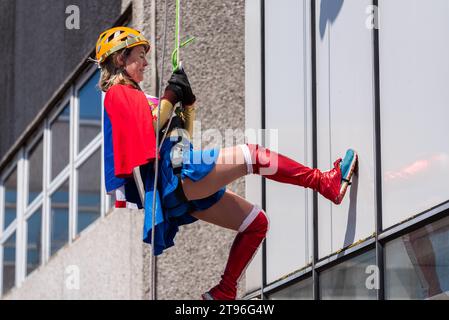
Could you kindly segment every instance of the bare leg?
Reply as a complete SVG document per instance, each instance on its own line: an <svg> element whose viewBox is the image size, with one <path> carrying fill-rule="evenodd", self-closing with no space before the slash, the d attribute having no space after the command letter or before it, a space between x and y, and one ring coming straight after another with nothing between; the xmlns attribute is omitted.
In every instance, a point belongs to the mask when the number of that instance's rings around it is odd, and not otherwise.
<svg viewBox="0 0 449 320"><path fill-rule="evenodd" d="M357 158L354 153L351 158L349 175L345 176L345 183L342 183L342 174L340 168L340 163L342 159L335 161L333 169L327 172L322 172L317 169L313 169L303 165L283 155L257 145L250 144L221 149L217 159L216 164L206 177L198 181L194 182L188 178L184 178L182 186L187 199L192 200L202 199L208 197L235 180L249 173L258 174L274 181L310 188L318 192L326 198L339 205L345 193L356 164Z"/></svg>
<svg viewBox="0 0 449 320"><path fill-rule="evenodd" d="M183 179L183 189L186 196L189 200L194 200L206 198L237 179L247 174L247 168L241 148L237 146L226 148L221 149L214 169L205 177L199 181L195 182L187 178Z"/></svg>
<svg viewBox="0 0 449 320"><path fill-rule="evenodd" d="M237 231L249 213L251 212L253 205L243 198L230 191L226 191L221 200L208 209L203 211L198 211L192 214L195 218L232 230Z"/></svg>

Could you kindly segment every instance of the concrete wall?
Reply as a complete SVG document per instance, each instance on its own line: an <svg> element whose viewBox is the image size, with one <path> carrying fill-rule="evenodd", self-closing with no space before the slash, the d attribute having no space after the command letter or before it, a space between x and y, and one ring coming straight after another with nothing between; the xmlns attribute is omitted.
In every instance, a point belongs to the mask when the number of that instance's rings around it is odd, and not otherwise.
<svg viewBox="0 0 449 320"><path fill-rule="evenodd" d="M104 218L98 220L86 229L84 233L70 245L67 245L54 255L47 264L35 270L25 281L21 288L15 288L3 298L7 300L24 299L79 299L83 300L98 299L141 299L143 295L142 274L144 267L143 262L141 237L142 231L143 215L141 211L136 210L116 209Z"/></svg>
<svg viewBox="0 0 449 320"><path fill-rule="evenodd" d="M16 2L11 0L12 1L0 1L0 12L2 12L0 22L0 30L7 30L10 32L4 32L4 44L0 46L0 54L2 58L0 61L0 83L2 84L0 87L0 132L2 132L2 136L0 139L0 159L9 147L14 143L13 134L9 134L9 129L13 129L14 123L11 119L14 119L14 110L13 106L14 100L14 55L15 33L15 10Z"/></svg>
<svg viewBox="0 0 449 320"><path fill-rule="evenodd" d="M182 51L181 58L197 99L197 120L201 122L201 130L216 129L225 137L225 129L244 129L244 90L245 72L244 39L245 35L244 16L245 0L210 1L206 0L194 0L190 1L181 1L182 27L181 39L185 39L189 36L195 36L197 40ZM183 227L175 240L177 244L158 259L158 299L199 299L201 294L216 284L220 280L235 233L203 222L199 222ZM174 44L174 1L169 1L167 42L164 78L166 82L170 74L171 66L169 58ZM159 74L162 43L164 11L163 1L158 1L156 9L156 43ZM225 140L209 144L196 126L194 148L207 148L218 144L225 145ZM244 180L240 179L228 187L231 190L244 197ZM239 296L243 294L245 282L244 276L240 283ZM143 32L148 32L148 26L144 25ZM145 16L151 12L145 8ZM242 139L233 143L242 143ZM145 257L149 260L148 251ZM148 15L146 21L151 21ZM151 83L146 87L151 89ZM146 286L150 281L145 281Z"/></svg>

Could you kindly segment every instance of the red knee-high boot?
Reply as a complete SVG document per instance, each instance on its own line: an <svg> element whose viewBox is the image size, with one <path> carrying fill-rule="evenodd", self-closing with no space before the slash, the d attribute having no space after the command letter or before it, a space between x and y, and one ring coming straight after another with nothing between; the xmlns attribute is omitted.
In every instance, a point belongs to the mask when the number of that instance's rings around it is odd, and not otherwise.
<svg viewBox="0 0 449 320"><path fill-rule="evenodd" d="M287 157L255 144L247 144L241 146L244 154L248 169L248 173L252 173L261 175L271 180L300 186L313 189L336 204L340 204L342 200L340 193L341 181L342 176L340 166L341 159L335 161L333 170L322 172L318 169L313 169L305 166Z"/></svg>
<svg viewBox="0 0 449 320"><path fill-rule="evenodd" d="M243 272L254 256L262 241L265 237L268 229L268 220L263 210L255 206L252 211L247 217L240 228L238 233L232 245L225 270L221 278L222 278L219 284L201 296L205 300L235 300L237 292L237 284Z"/></svg>

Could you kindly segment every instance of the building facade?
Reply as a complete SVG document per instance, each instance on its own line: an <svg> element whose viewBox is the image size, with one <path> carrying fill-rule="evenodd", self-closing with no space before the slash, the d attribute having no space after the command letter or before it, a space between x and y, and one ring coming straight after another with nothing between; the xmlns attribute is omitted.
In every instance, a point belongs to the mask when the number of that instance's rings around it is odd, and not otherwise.
<svg viewBox="0 0 449 320"><path fill-rule="evenodd" d="M2 61L6 73L2 74L1 110L0 225L1 290L3 299L148 299L150 295L150 247L142 242L143 214L141 210L115 209L111 198L104 193L102 161L102 96L96 85L99 74L94 65L86 61L93 53L98 35L106 29L118 25L127 25L142 31L156 48L148 55L149 69L142 87L146 93L157 96L160 73L165 7L162 1L12 1L2 1L2 30L7 30L9 46L1 46L6 59ZM183 50L181 56L198 99L197 118L199 122L196 147L208 147L212 143L202 140L200 130L238 128L244 128L244 1L209 2L202 1L182 1L182 37L196 36L196 43ZM202 293L219 281L235 233L201 222L183 227L175 239L177 245L158 259L158 299L199 299ZM170 55L174 45L174 1L168 1L168 13L164 78L166 82L170 74ZM243 178L228 188L244 196L244 183ZM77 9L72 6L79 8L79 30L75 22ZM244 279L239 294L244 296Z"/></svg>
<svg viewBox="0 0 449 320"><path fill-rule="evenodd" d="M270 222L269 234L241 280L238 297L252 299L445 299L449 290L449 144L446 79L449 74L448 50L449 5L446 0L435 0L428 4L417 0L234 0L216 1L182 1L182 37L195 36L197 41L182 51L183 61L199 103L194 141L195 148L232 145L245 141L262 144L309 166L327 170L350 146L359 152L359 166L352 185L342 205L336 206L309 190L283 185L253 175L240 180L227 187L266 209ZM168 1L168 23L164 72L160 73L164 31L164 1L153 0L44 1L10 0L1 2L0 26L11 44L0 49L3 54L0 93L0 289L2 299L149 299L151 286L150 247L142 243L143 211L116 208L104 189L102 155L102 95L96 87L99 71L85 60L92 54L99 32L116 25L127 25L142 31L154 45L149 57L150 66L143 85L144 92L157 96L160 77L167 79L170 73L170 57L174 35L174 1ZM182 227L175 240L176 245L157 259L157 299L196 299L219 280L235 233L201 222ZM73 20L79 12L79 29Z"/></svg>
<svg viewBox="0 0 449 320"><path fill-rule="evenodd" d="M444 83L449 73L447 36L449 19L448 2L443 0L426 3L419 1L358 0L284 1L247 1L246 16L246 126L265 129L265 145L277 144L279 151L314 167L328 169L350 146L359 152L359 168L347 197L339 207L308 191L250 177L246 183L247 198L263 203L271 221L271 228L264 246L247 272L246 287L250 297L264 296L273 299L431 299L446 298L449 287L448 214L449 189L446 182L449 176L449 128L447 124L449 95Z"/></svg>

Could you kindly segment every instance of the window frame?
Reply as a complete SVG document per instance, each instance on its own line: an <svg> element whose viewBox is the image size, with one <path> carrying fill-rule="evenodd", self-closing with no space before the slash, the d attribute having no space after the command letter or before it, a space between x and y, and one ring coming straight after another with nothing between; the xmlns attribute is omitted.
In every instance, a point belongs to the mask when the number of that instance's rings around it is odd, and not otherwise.
<svg viewBox="0 0 449 320"><path fill-rule="evenodd" d="M47 121L45 128L47 135L48 142L47 145L47 159L51 159L53 148L52 144L53 140L53 135L52 126L56 121L67 105L69 108L69 145L71 142L71 136L70 138L72 118L71 114L73 106L71 102L72 96L72 88L70 88L61 101L57 106L54 111L50 116ZM52 179L52 162L50 161L48 165L47 186L49 186L57 180L60 176L69 174L70 162L70 150L72 146L70 144L69 151L69 160L65 168L63 169Z"/></svg>
<svg viewBox="0 0 449 320"><path fill-rule="evenodd" d="M417 214L402 222L387 228L383 227L383 203L382 156L381 121L380 56L379 29L373 27L372 34L373 65L374 71L374 138L374 168L375 172L374 181L375 230L372 235L328 256L320 259L318 253L318 224L319 214L317 193L313 197L313 229L311 230L313 239L313 251L312 266L295 272L275 281L267 283L267 247L264 241L261 246L261 260L260 265L262 272L259 284L256 289L247 292L243 299L252 299L257 298L266 299L269 294L298 282L311 274L314 284L314 300L320 300L320 294L319 285L321 272L353 257L374 249L376 253L376 266L378 267L379 285L377 300L385 300L385 271L384 246L389 242L432 223L449 216L449 199L435 206ZM261 114L261 121L257 126L265 130L265 101L266 97L265 78L266 57L265 38L265 1L261 1L259 6L252 6L251 19L257 16L257 21L252 22L260 32L260 45L255 45L249 49L259 53L261 72L257 80L250 85L251 99L255 99L259 95L257 104L259 109L251 108L250 115ZM316 50L317 22L319 18L316 1L310 0L310 34L312 45L312 49L310 57L310 62L312 69L312 82L310 90L312 97L312 115L313 147L313 167L317 167L317 127L316 112L317 98L316 77L317 59ZM267 192L264 179L261 184L256 186L261 190L257 194L264 210L266 206ZM371 0L373 7L379 8L379 0ZM251 69L256 68L252 64Z"/></svg>
<svg viewBox="0 0 449 320"><path fill-rule="evenodd" d="M70 238L72 242L85 231L89 229L90 225L84 229L78 234L78 206L79 184L79 170L82 165L87 162L92 155L100 149L101 157L101 185L100 189L101 193L100 208L100 218L104 217L105 205L104 197L105 197L104 179L103 174L104 169L103 149L102 144L103 146L103 94L101 91L101 122L100 133L96 136L81 150L79 150L80 118L80 103L79 94L82 87L99 71L97 67L94 66L85 70L73 87L72 101L73 105L73 126L72 130L73 134L72 139L73 144L71 158L71 168L72 180L71 185L73 192L70 193L72 197L70 201L72 206L70 223Z"/></svg>
<svg viewBox="0 0 449 320"><path fill-rule="evenodd" d="M25 212L29 211L31 207L35 207L37 203L42 202L43 198L43 191L45 186L44 182L45 168L46 170L45 159L45 141L44 126L41 126L37 131L37 133L34 137L30 139L24 148L25 159L24 166L24 187L25 185L24 194L24 208ZM32 202L28 203L29 199L30 166L29 159L30 153L38 144L42 138L43 155L42 153L42 191Z"/></svg>
<svg viewBox="0 0 449 320"><path fill-rule="evenodd" d="M5 243L15 232L15 279L13 288L19 285L21 278L21 263L23 262L23 258L20 252L21 247L23 243L22 239L23 235L23 215L25 186L23 185L24 179L25 162L24 155L24 148L22 147L11 163L3 172L0 178L0 186L1 190L0 203L1 212L0 217L2 227L0 231L0 298L3 294L3 269L4 257L3 252ZM17 169L16 192L17 192L16 199L16 217L7 228L3 231L4 223L5 192L4 183L12 174Z"/></svg>
<svg viewBox="0 0 449 320"><path fill-rule="evenodd" d="M15 283L12 289L21 287L26 278L48 263L55 254L51 255L51 196L66 183L69 187L68 196L69 224L67 244L69 246L85 232L108 213L114 207L111 203L111 196L106 194L104 183L104 149L103 140L104 100L105 94L101 91L101 130L79 153L79 99L78 94L80 90L99 69L94 66L89 66L66 88L66 92L40 124L33 131L37 134L22 143L16 154L0 174L0 299L9 292L3 292L3 256L4 243L15 233L16 238L15 271ZM98 150L101 154L100 168L101 172L100 195L100 217L94 222L77 234L78 202L78 176L80 167ZM52 179L51 175L52 165L52 143L53 135L52 126L66 106L70 109L69 118L69 163ZM39 266L27 276L27 268L28 219L40 209L41 211L41 235L42 247ZM30 173L29 157L30 152L41 140L43 144L42 167L42 192L28 205ZM5 190L4 183L13 173L15 169L17 177L16 216L7 229L3 230L4 221Z"/></svg>
<svg viewBox="0 0 449 320"><path fill-rule="evenodd" d="M28 142L22 149L24 157L23 172L23 197L21 200L23 208L23 213L22 220L20 223L22 230L20 239L17 248L19 248L17 255L20 256L18 263L18 273L19 285L23 282L26 277L27 267L27 253L28 229L27 220L41 207L41 241L43 246L40 259L40 266L42 265L45 257L44 254L44 246L45 232L43 216L44 217L43 207L45 194L45 178L47 169L46 146L45 121L37 130L37 134L32 138ZM37 145L42 138L42 141L42 187L42 191L32 202L28 204L29 198L29 190L30 172L29 157L30 153Z"/></svg>
<svg viewBox="0 0 449 320"><path fill-rule="evenodd" d="M16 217L4 231L4 224L5 204L6 198L5 193L5 189L4 185L7 179L11 176L13 172L17 169L17 177L18 175L18 170L19 170L18 166L20 158L18 154L12 162L3 172L0 177L0 244L3 243L4 238L6 234L11 234L10 230L12 226L17 224L17 208L18 196L16 202ZM16 192L18 192L19 185L17 180L16 183Z"/></svg>

